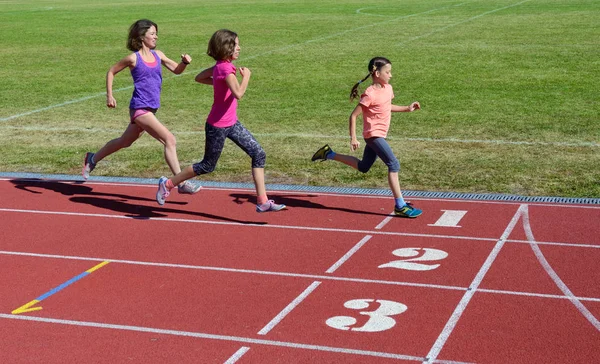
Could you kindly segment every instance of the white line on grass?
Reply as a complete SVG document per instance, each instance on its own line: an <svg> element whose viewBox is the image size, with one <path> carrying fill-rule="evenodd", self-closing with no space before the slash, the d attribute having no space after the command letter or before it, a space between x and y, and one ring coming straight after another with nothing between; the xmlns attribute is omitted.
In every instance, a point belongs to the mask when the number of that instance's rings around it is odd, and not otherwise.
<svg viewBox="0 0 600 364"><path fill-rule="evenodd" d="M318 281L315 281L308 287L297 297L287 306L275 317L264 327L257 333L260 335L265 335L268 333L279 323L296 307L311 293L322 283Z"/></svg>
<svg viewBox="0 0 600 364"><path fill-rule="evenodd" d="M477 290L484 277L493 263L518 221L526 209L526 205L521 205L511 220L490 254L484 263L466 292L452 314L445 326L427 355L425 363L431 363L435 362L443 347L451 334L464 311Z"/></svg>
<svg viewBox="0 0 600 364"><path fill-rule="evenodd" d="M269 51L256 55L243 58L249 60L294 48L303 46L311 43L329 39L366 28L372 27L391 22L407 18L426 14L440 10L449 8L451 6L446 6L422 12L398 17L389 20L355 28L340 32L327 36L308 40L302 43L294 44ZM98 93L92 95L45 107L27 112L2 118L0 118L0 122L10 120L24 116L33 114L63 106L84 101L101 96L105 95L105 93ZM163 80L168 80L194 72L196 71L187 71L177 75L169 75L168 77L164 77ZM129 86L113 91L116 92L132 89L134 86Z"/></svg>
<svg viewBox="0 0 600 364"><path fill-rule="evenodd" d="M517 141L495 140L473 139L441 138L435 138L401 137L389 136L388 141L407 141L420 142L443 143L482 144L507 145L540 146L579 147L600 147L600 143L592 142L552 142L530 141ZM96 128L70 127L52 127L0 125L0 129L26 131L55 132L77 132L98 134L96 133L118 134L122 133L122 129ZM305 138L313 140L329 140L334 139L347 140L349 136L342 134L330 135L303 133L252 133L257 137L282 138ZM172 130L173 134L177 136L188 135L196 135L204 138L205 133L203 130L199 131L182 131Z"/></svg>
<svg viewBox="0 0 600 364"><path fill-rule="evenodd" d="M492 13L503 10L520 5L526 2L528 2L531 0L525 0L520 2L503 7L488 11L467 19L456 23L445 26L424 34L417 36L411 38L405 41L395 44L398 46L403 45L414 40L426 37L431 35L461 24L472 21L479 18Z"/></svg>
<svg viewBox="0 0 600 364"><path fill-rule="evenodd" d="M259 339L245 337L213 334L165 329L137 326L113 324L96 322L69 320L19 315L4 314L0 313L0 318L66 325L81 327L91 327L96 328L150 333L188 337L233 342L299 349L358 355L386 358L417 361L422 361L423 358L414 356L381 352L315 345L280 341Z"/></svg>
<svg viewBox="0 0 600 364"><path fill-rule="evenodd" d="M600 321L577 299L575 297L568 287L560 278L546 259L536 242L530 225L529 215L527 205L523 212L523 224L526 235L532 249L536 257L544 269L564 295L568 297L573 304L588 321L600 332Z"/></svg>

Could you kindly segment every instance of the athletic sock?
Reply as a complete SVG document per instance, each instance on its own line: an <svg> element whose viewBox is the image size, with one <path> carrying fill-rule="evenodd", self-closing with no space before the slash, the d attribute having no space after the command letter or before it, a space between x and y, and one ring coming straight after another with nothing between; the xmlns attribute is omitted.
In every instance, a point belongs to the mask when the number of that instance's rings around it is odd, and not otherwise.
<svg viewBox="0 0 600 364"><path fill-rule="evenodd" d="M400 198L395 198L395 205L397 208L401 208L406 205L406 203L403 197L398 197Z"/></svg>
<svg viewBox="0 0 600 364"><path fill-rule="evenodd" d="M257 203L258 205L262 205L268 202L268 198L266 194L265 195L259 196L257 196Z"/></svg>
<svg viewBox="0 0 600 364"><path fill-rule="evenodd" d="M172 179L168 179L165 184L165 186L169 191L173 189L175 187L172 181L170 180Z"/></svg>
<svg viewBox="0 0 600 364"><path fill-rule="evenodd" d="M329 153L326 154L326 159L328 159L333 160L336 155L336 153L332 150L330 150Z"/></svg>

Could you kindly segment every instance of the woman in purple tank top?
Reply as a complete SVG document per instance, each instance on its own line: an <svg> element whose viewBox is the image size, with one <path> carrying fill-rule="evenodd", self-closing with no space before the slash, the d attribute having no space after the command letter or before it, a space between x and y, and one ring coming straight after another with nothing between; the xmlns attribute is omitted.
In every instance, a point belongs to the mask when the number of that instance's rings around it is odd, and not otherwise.
<svg viewBox="0 0 600 364"><path fill-rule="evenodd" d="M135 142L145 131L164 145L164 153L165 159L174 176L181 171L176 150L176 140L173 134L156 118L155 114L160 106L160 97L162 82L161 64L175 74L181 74L192 60L188 54L182 54L180 64L165 56L163 52L155 49L158 36L158 27L156 23L146 19L137 20L130 28L127 44L127 48L133 52L113 65L108 71L106 77L107 99L106 103L109 108L116 108L116 103L112 88L114 76L125 68L129 68L134 82L134 89L130 104L130 122L123 134L119 137L108 142L99 150L95 153L88 152L85 156L82 172L83 178L87 180L91 171L95 168L96 164L107 156L123 148L127 148ZM200 186L188 182L180 184L178 189L180 193L192 194L198 192Z"/></svg>

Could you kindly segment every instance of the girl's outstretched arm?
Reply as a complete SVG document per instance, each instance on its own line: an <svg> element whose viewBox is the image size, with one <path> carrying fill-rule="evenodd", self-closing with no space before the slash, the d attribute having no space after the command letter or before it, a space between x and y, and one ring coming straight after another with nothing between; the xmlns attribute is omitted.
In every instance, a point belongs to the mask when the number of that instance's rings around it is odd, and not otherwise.
<svg viewBox="0 0 600 364"><path fill-rule="evenodd" d="M156 54L158 55L161 60L162 65L164 65L168 69L175 74L180 74L184 71L187 66L191 61L191 57L187 54L182 54L181 59L183 60L179 63L174 61L165 56L163 52L155 49Z"/></svg>
<svg viewBox="0 0 600 364"><path fill-rule="evenodd" d="M349 132L351 139L351 150L354 151L358 149L360 144L357 138L356 133L356 120L358 116L362 113L362 108L361 104L358 104L352 112L349 118Z"/></svg>
<svg viewBox="0 0 600 364"><path fill-rule="evenodd" d="M391 111L394 112L411 112L421 108L419 102L413 102L412 104L408 106L404 106L392 105Z"/></svg>
<svg viewBox="0 0 600 364"><path fill-rule="evenodd" d="M196 82L204 84L211 85L213 84L213 78L212 80L214 66L201 71L197 76L196 74L195 80Z"/></svg>
<svg viewBox="0 0 600 364"><path fill-rule="evenodd" d="M106 87L107 99L106 103L109 108L116 108L116 101L113 96L113 84L114 76L121 71L127 67L134 67L136 62L136 58L134 52L119 61L110 68L107 73L106 78Z"/></svg>

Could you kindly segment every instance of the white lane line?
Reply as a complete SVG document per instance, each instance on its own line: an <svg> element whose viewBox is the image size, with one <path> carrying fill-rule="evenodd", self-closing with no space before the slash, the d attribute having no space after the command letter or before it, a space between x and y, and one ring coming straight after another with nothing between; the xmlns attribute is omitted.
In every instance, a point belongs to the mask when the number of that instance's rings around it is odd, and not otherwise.
<svg viewBox="0 0 600 364"><path fill-rule="evenodd" d="M541 265L557 286L563 293L589 322L600 332L600 323L598 319L577 299L575 297L568 287L560 278L553 268L552 268L539 247L536 243L530 224L528 209L526 205L523 215L523 224L527 238L533 251Z"/></svg>
<svg viewBox="0 0 600 364"><path fill-rule="evenodd" d="M368 191L358 195L354 187L340 187L336 189L353 191L349 193L308 190L303 186L287 185L299 190L289 189L284 185L268 185L270 190L283 194L299 194L304 197L325 196L370 199L389 199L391 195L389 188L381 190L385 194L372 194ZM83 181L80 175L69 175L45 174L0 172L0 176L11 175L7 177L0 177L0 181L8 181L14 184L24 180L38 183L67 183L75 185L81 185ZM523 203L515 200L503 200L499 198L508 198L516 196L497 194L499 200L484 200L476 198L481 194L459 193L466 196L476 195L472 198L465 198L455 197L451 198L439 197L411 197L411 200L449 202L461 204L485 204L511 206ZM148 179L129 177L92 177L84 185L121 186L130 186L156 188L157 179ZM207 190L242 191L255 191L253 184L219 182L196 179L195 181L200 184L207 183L202 187ZM579 209L585 209L600 210L600 205L590 205L549 202L528 202L528 206L540 206ZM224 187L208 186L215 183ZM510 242L519 240L506 240ZM454 192L446 192L454 195ZM498 239L488 239L496 241Z"/></svg>
<svg viewBox="0 0 600 364"><path fill-rule="evenodd" d="M250 348L248 347L242 347L237 351L223 364L233 364L237 362L246 352L250 350Z"/></svg>
<svg viewBox="0 0 600 364"><path fill-rule="evenodd" d="M376 230L380 230L390 221L394 218L394 212L393 212L381 221L375 228Z"/></svg>
<svg viewBox="0 0 600 364"><path fill-rule="evenodd" d="M386 358L417 361L422 361L423 358L414 356L381 352L326 346L305 344L252 338L246 337L223 335L210 334L206 333L174 330L137 326L113 324L94 322L59 319L29 316L5 314L0 313L0 318L27 321L86 327L150 333L178 336L234 342L280 347L338 353L359 355Z"/></svg>
<svg viewBox="0 0 600 364"><path fill-rule="evenodd" d="M92 257L69 256L63 255L5 251L0 251L0 255L24 256L55 259L91 261L108 261L114 264L118 263L123 264L146 266L213 271L263 275L280 277L303 278L322 281L337 281L357 283L369 283L389 285L441 289L464 291L468 288L455 286L393 281L378 280L337 276L308 274L255 270L193 265L155 262L138 261L118 259L107 259Z"/></svg>
<svg viewBox="0 0 600 364"><path fill-rule="evenodd" d="M543 298L558 299L566 300L570 298L563 295L547 294L542 293L526 292L521 292L501 290L491 289L487 289L479 288L477 292L481 292L497 294L514 295L518 296L533 297ZM600 298L586 297L573 297L576 299L581 301L600 302Z"/></svg>
<svg viewBox="0 0 600 364"><path fill-rule="evenodd" d="M266 271L204 266L168 263L138 261L93 257L71 256L52 254L46 254L26 252L4 251L0 250L0 255L7 255L33 257L49 259L79 260L97 262L108 261L112 263L157 267L165 267L177 269L192 269L199 270L220 271L247 274L269 275L274 276L297 278L305 278L315 280L343 281L344 282L408 286L427 288L467 291L468 287L463 287L439 285L393 281L376 280L346 277L341 277L282 272ZM500 290L486 289L479 289L477 291L490 293L511 295L526 296L555 299L568 299L568 297L561 295L557 295L537 293ZM600 302L600 298L586 297L574 297L578 300L583 301Z"/></svg>
<svg viewBox="0 0 600 364"><path fill-rule="evenodd" d="M341 258L334 264L328 269L327 268L326 273L333 273L355 253L369 240L373 237L371 235L367 235L364 237L351 249Z"/></svg>
<svg viewBox="0 0 600 364"><path fill-rule="evenodd" d="M426 14L440 10L449 8L449 6L445 6L427 11L403 16L397 17L386 21L358 27L344 31L332 34L328 36L308 40L302 43L294 44L283 47L270 51L265 52L254 56L245 57L244 60L249 60L269 55L274 53L288 50L293 48L302 47L308 44L337 37L349 33L358 31L370 27L375 27L387 23L396 21L407 18ZM2 118L0 118L0 122L7 121L24 116L33 114L63 106L84 101L101 96L106 94L103 92L88 96L49 106L23 113ZM168 77L164 77L163 80L168 80L198 71L186 71L178 75L171 75ZM129 86L112 91L117 92L125 90L133 89L133 86Z"/></svg>
<svg viewBox="0 0 600 364"><path fill-rule="evenodd" d="M429 237L433 238L452 239L464 240L487 241L496 241L496 239L464 236L439 235L396 232L373 231L367 230L357 230L337 228L329 228L305 226L279 225L275 224L245 223L221 221L214 221L190 219L149 217L144 217L144 219L149 220L171 222L179 222L203 224L216 225L228 225L282 229L331 232L356 233L365 235L370 234L397 236ZM59 211L45 211L21 209L12 209L0 208L0 212L29 213L37 214L75 216L86 217L94 217L137 220L139 218L135 216L115 215L108 214L88 213L63 212ZM159 207L154 211L159 213L163 211L164 207ZM191 211L190 214L195 214ZM180 212L185 213L185 211Z"/></svg>
<svg viewBox="0 0 600 364"><path fill-rule="evenodd" d="M257 333L260 335L265 335L269 332L278 324L295 308L311 293L322 283L318 281L315 281L308 287L297 297L276 316L264 327Z"/></svg>
<svg viewBox="0 0 600 364"><path fill-rule="evenodd" d="M397 46L404 45L415 40L429 36L433 34L438 33L450 28L464 23L469 22L489 14L506 9L517 6L530 1L531 0L525 0L520 2L516 3L489 11L480 14L462 21L445 26L434 30L428 33L413 37L405 41L396 44Z"/></svg>
<svg viewBox="0 0 600 364"><path fill-rule="evenodd" d="M526 205L521 205L518 209L490 254L482 266L480 270L452 314L445 326L427 355L425 363L429 364L435 362L438 356L461 316L474 294L477 290L481 282L499 253L508 237L513 230L519 219L522 215L526 208Z"/></svg>

